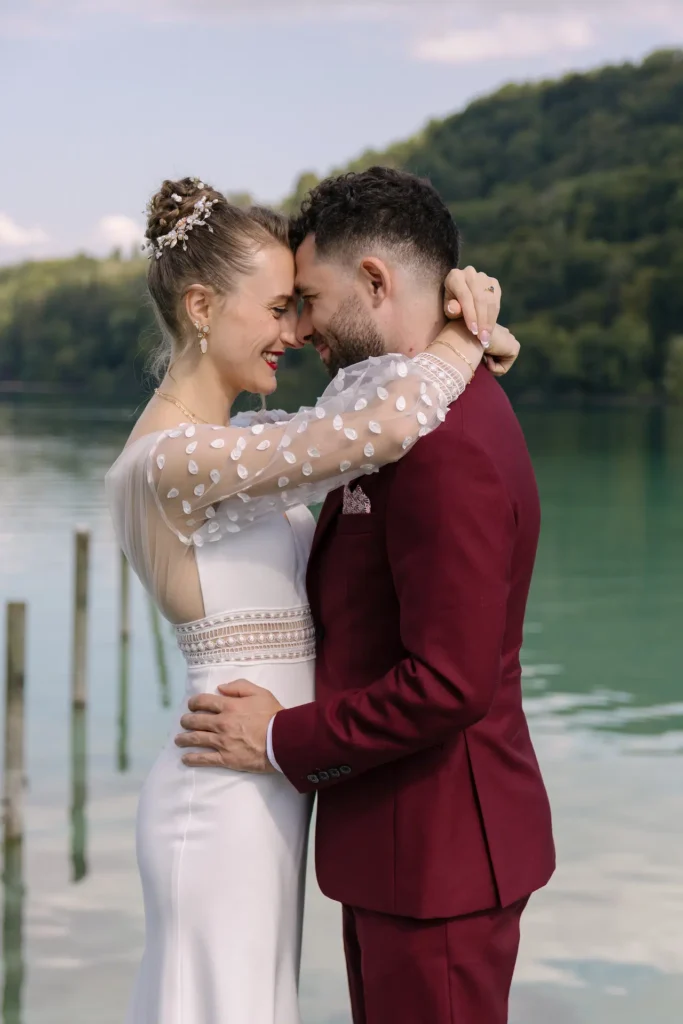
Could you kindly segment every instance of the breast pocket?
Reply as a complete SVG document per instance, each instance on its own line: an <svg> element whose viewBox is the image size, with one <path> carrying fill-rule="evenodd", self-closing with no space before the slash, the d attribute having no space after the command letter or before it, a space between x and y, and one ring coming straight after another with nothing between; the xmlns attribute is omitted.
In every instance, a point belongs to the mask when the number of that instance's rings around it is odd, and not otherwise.
<svg viewBox="0 0 683 1024"><path fill-rule="evenodd" d="M335 526L335 532L328 549L326 560L326 570L330 568L333 578L343 581L355 592L355 601L363 596L356 591L363 587L363 580L381 575L388 571L385 535L385 524L384 517L373 513L340 515Z"/></svg>
<svg viewBox="0 0 683 1024"><path fill-rule="evenodd" d="M336 576L346 589L348 601L355 606L375 605L378 598L386 596L386 587L393 584L387 555L384 516L369 513L365 514L348 514L339 518L335 537L330 547Z"/></svg>
<svg viewBox="0 0 683 1024"><path fill-rule="evenodd" d="M335 535L329 546L322 589L323 619L331 623L339 642L326 651L326 665L332 677L337 678L342 686L359 685L358 681L379 678L396 659L393 655L397 648L397 629L400 620L393 580L386 547L386 526L384 514L379 513L347 514L339 517Z"/></svg>
<svg viewBox="0 0 683 1024"><path fill-rule="evenodd" d="M373 534L381 535L383 523L377 515L373 513L357 513L353 514L339 515L336 533L339 537L350 536L355 536Z"/></svg>

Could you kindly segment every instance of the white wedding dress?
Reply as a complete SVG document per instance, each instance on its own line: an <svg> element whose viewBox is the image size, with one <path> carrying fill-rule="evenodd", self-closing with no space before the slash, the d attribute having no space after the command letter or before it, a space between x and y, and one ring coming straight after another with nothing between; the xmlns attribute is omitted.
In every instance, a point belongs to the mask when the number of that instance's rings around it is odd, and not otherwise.
<svg viewBox="0 0 683 1024"><path fill-rule="evenodd" d="M285 707L314 699L314 628L306 598L305 573L315 522L305 506L321 500L331 490L400 457L421 436L440 424L449 405L464 389L463 379L450 365L428 354L409 361L393 356L377 358L340 372L313 410L236 420L227 427L186 425L131 440L106 477L106 490L117 536L137 575L176 628L178 642L187 662L186 692L179 718L189 695L215 691L219 684L243 677L270 689ZM186 768L173 741L175 727L142 788L137 819L137 850L145 904L146 941L127 1024L300 1024L297 995L303 910L303 879L311 804L281 774L253 775L218 768Z"/></svg>

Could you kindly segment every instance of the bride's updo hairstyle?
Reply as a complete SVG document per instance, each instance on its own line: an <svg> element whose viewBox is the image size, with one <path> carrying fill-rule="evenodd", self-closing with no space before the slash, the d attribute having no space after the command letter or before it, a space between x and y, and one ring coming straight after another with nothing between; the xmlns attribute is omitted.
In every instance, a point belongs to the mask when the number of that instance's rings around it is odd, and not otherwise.
<svg viewBox="0 0 683 1024"><path fill-rule="evenodd" d="M218 294L227 295L234 289L239 276L251 273L256 252L265 245L276 243L288 247L288 219L282 215L262 207L255 206L245 210L230 203L225 196L199 179L187 177L176 181L166 180L148 204L146 238L150 262L147 278L148 287L164 337L161 348L154 356L152 370L159 377L166 370L172 351L178 357L192 341L193 336L183 303L186 292L194 284L210 285Z"/></svg>

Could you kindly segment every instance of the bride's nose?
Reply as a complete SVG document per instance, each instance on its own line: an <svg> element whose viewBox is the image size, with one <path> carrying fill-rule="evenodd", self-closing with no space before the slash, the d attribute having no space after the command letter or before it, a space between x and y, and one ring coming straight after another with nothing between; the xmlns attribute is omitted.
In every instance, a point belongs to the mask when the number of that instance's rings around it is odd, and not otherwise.
<svg viewBox="0 0 683 1024"><path fill-rule="evenodd" d="M299 349L303 347L305 343L297 339L297 318L296 311L291 310L280 319L281 330L280 331L280 340L286 348Z"/></svg>

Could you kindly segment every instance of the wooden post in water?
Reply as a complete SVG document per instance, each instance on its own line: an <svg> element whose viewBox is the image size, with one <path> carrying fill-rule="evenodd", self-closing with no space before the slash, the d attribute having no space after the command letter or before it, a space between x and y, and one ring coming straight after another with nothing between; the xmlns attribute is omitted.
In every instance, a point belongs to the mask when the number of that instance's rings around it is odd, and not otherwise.
<svg viewBox="0 0 683 1024"><path fill-rule="evenodd" d="M162 706L166 708L171 706L171 697L163 635L161 625L161 618L157 607L150 596L149 601L150 614L155 645L156 658Z"/></svg>
<svg viewBox="0 0 683 1024"><path fill-rule="evenodd" d="M23 821L22 814L24 779L24 695L25 673L25 605L21 603L9 603L7 609L5 724L4 790L4 840L21 840L23 833Z"/></svg>
<svg viewBox="0 0 683 1024"><path fill-rule="evenodd" d="M87 693L86 658L87 648L88 584L89 567L90 535L86 529L78 529L75 536L74 599L72 668L72 724L71 737L72 771L71 840L72 876L74 881L80 881L87 874L86 851L86 818L85 814L87 787L87 754L86 731Z"/></svg>
<svg viewBox="0 0 683 1024"><path fill-rule="evenodd" d="M129 767L128 733L129 725L129 665L130 643L130 578L129 565L125 554L121 551L120 558L119 653L119 690L117 763L119 772L126 772Z"/></svg>
<svg viewBox="0 0 683 1024"><path fill-rule="evenodd" d="M4 893L3 938L4 978L3 991L3 1024L20 1024L23 981L23 908L24 896L23 873L23 796L25 776L24 747L25 630L26 612L24 603L10 603L7 607L4 778L4 860L3 883Z"/></svg>

